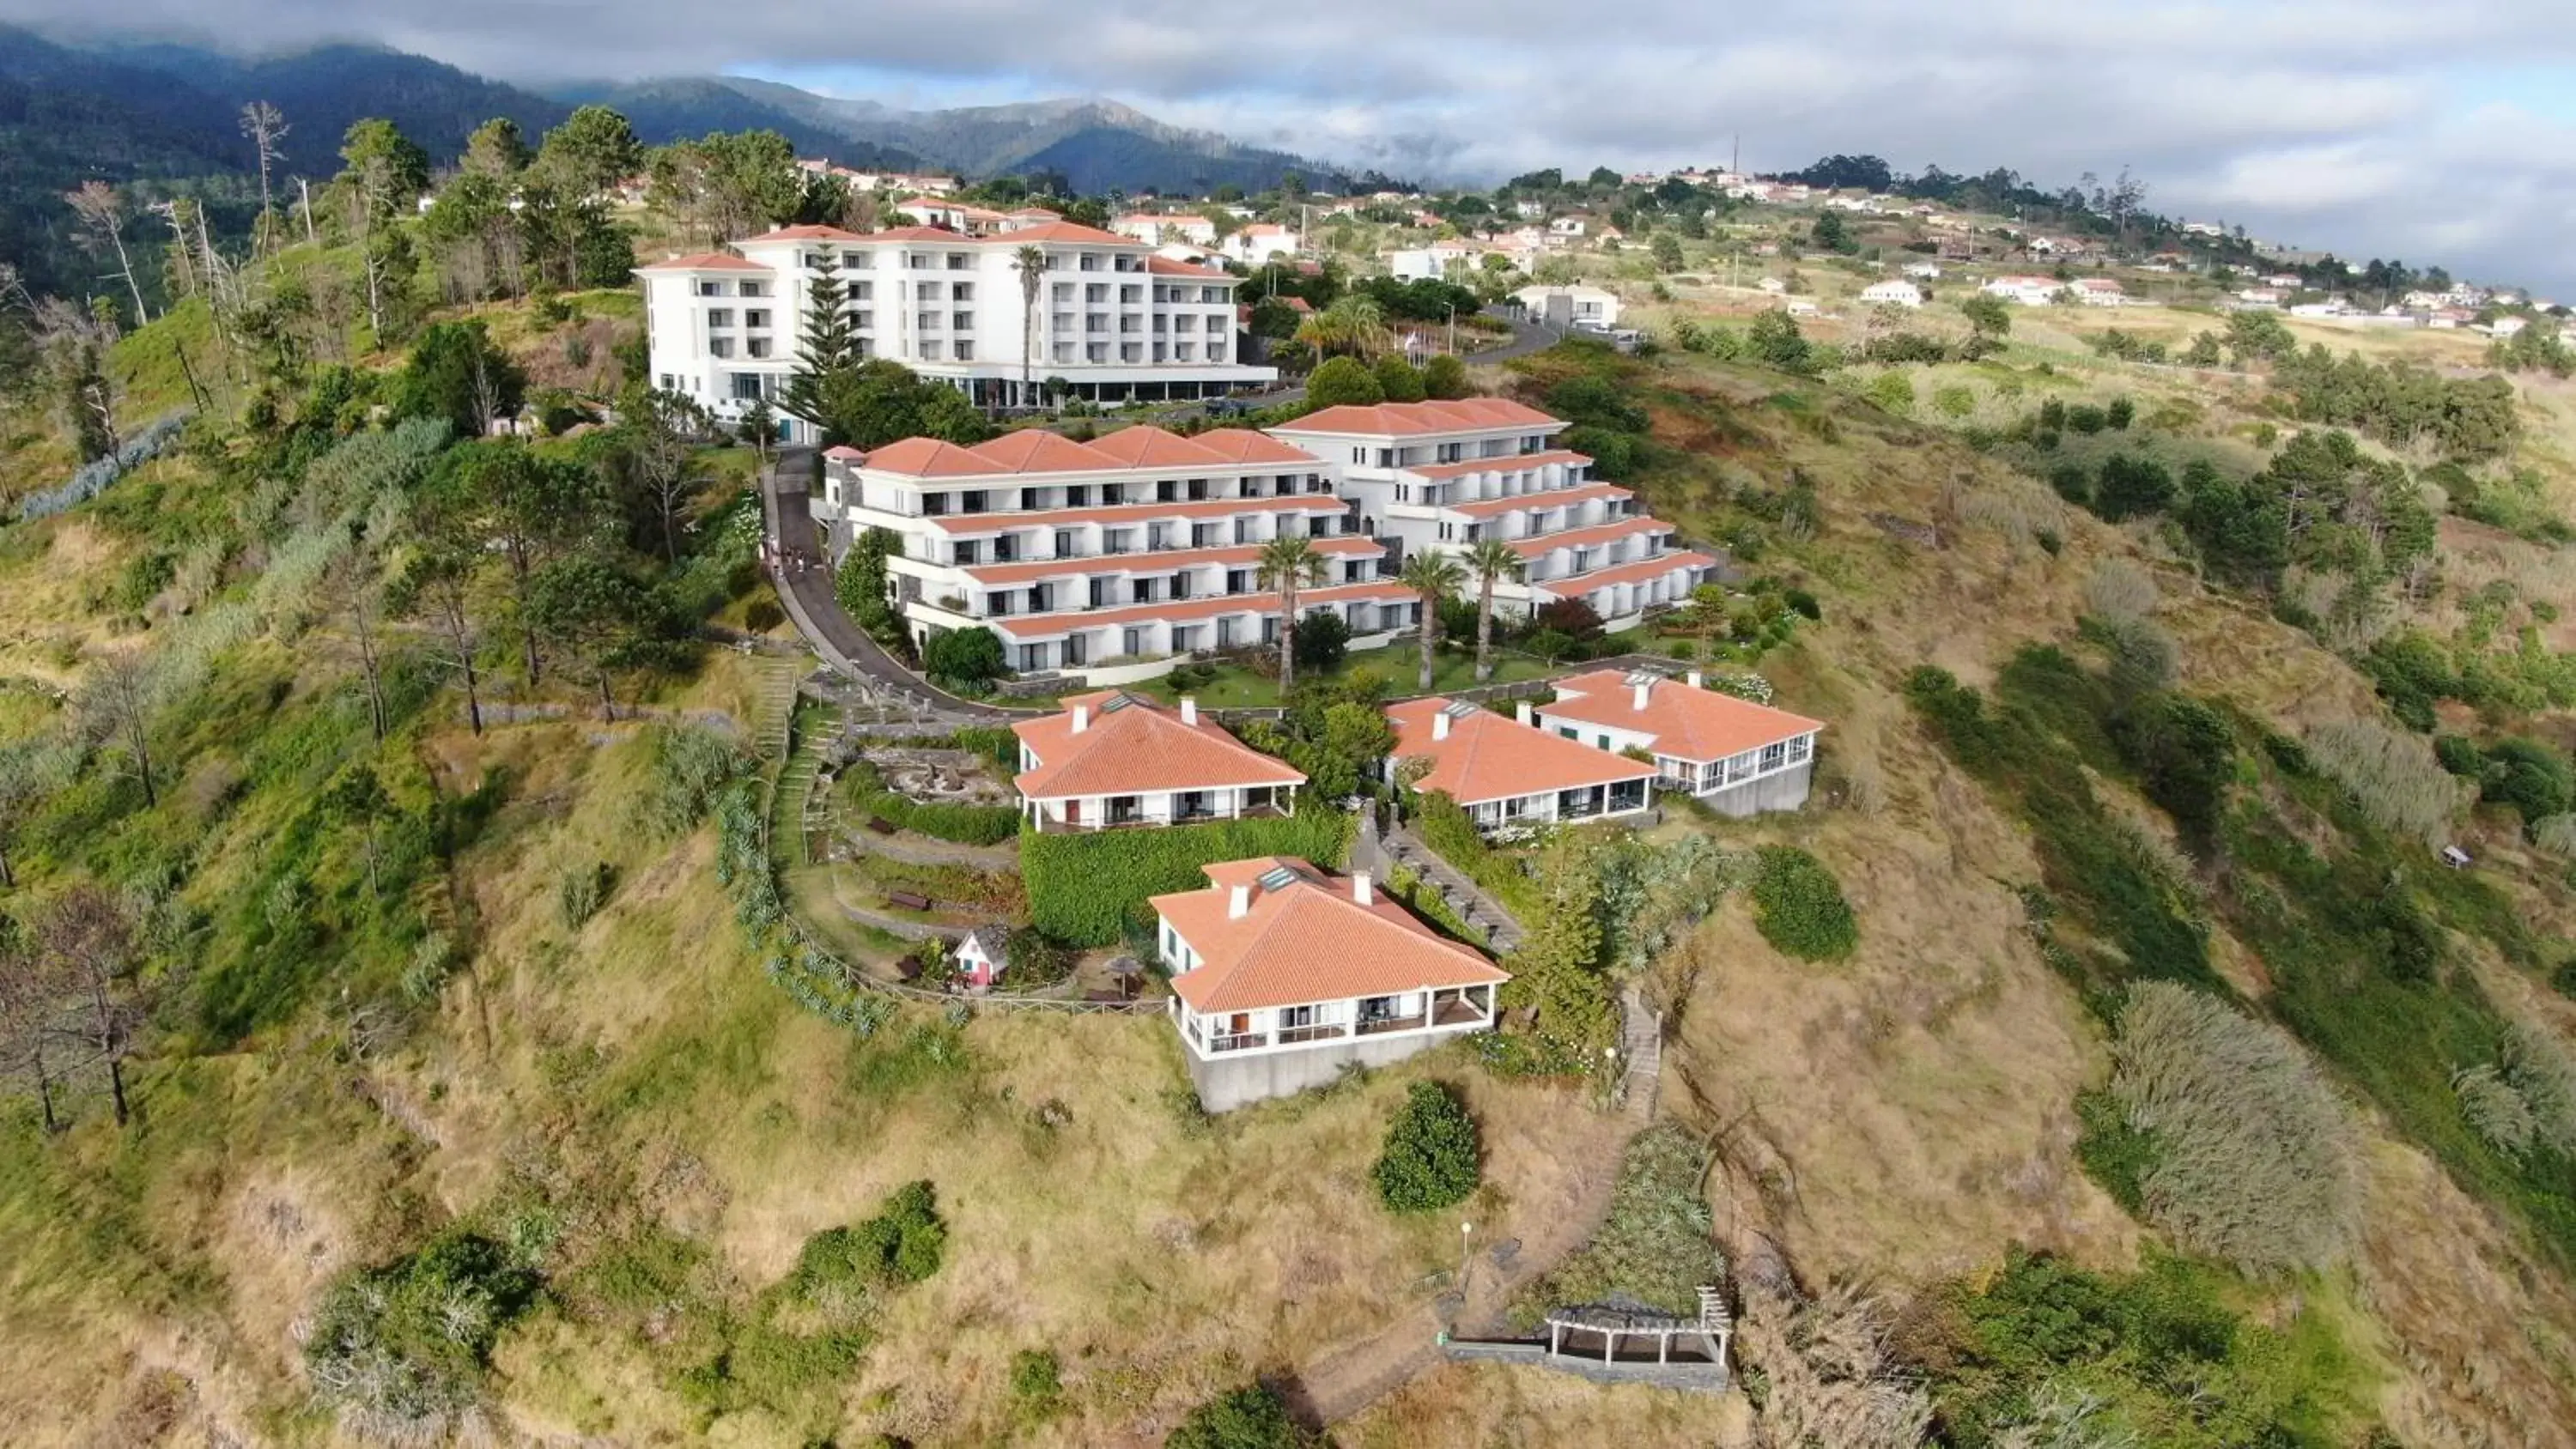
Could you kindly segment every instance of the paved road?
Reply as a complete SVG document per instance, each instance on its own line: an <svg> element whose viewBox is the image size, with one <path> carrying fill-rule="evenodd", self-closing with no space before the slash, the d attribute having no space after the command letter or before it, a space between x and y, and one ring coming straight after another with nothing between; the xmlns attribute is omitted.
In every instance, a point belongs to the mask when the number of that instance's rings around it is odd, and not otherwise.
<svg viewBox="0 0 2576 1449"><path fill-rule="evenodd" d="M1488 309L1485 315L1504 321L1513 328L1512 340L1493 348L1463 354L1463 360L1477 364L1499 363L1540 351L1564 339L1565 332L1544 322L1527 320L1502 309Z"/></svg>
<svg viewBox="0 0 2576 1449"><path fill-rule="evenodd" d="M915 702L926 709L976 722L997 722L1026 716L1036 711L1009 711L941 692L910 671L856 625L838 601L820 534L810 513L805 479L810 475L810 448L783 449L774 468L763 476L764 503L772 537L778 541L783 561L772 572L783 602L800 631L832 667L868 685Z"/></svg>

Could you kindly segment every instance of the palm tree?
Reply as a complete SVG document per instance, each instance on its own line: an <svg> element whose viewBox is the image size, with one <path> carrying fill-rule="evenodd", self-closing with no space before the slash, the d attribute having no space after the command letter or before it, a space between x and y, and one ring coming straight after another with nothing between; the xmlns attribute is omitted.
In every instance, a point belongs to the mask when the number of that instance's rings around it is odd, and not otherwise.
<svg viewBox="0 0 2576 1449"><path fill-rule="evenodd" d="M1038 300L1041 294L1046 260L1043 249L1033 244L1025 244L1015 249L1013 266L1018 275L1023 301L1023 341L1021 405L1026 406L1030 395Z"/></svg>
<svg viewBox="0 0 2576 1449"><path fill-rule="evenodd" d="M1462 589L1466 574L1456 559L1444 552L1426 550L1409 557L1400 571L1398 580L1420 597L1418 692L1430 693L1434 671L1433 655L1439 604Z"/></svg>
<svg viewBox="0 0 2576 1449"><path fill-rule="evenodd" d="M1341 298L1301 321L1293 339L1312 348L1318 357L1345 351L1365 362L1386 349L1392 339L1381 307L1373 298L1355 294Z"/></svg>
<svg viewBox="0 0 2576 1449"><path fill-rule="evenodd" d="M1282 614L1279 635L1281 699L1285 700L1294 684L1293 634L1298 615L1298 592L1306 584L1322 585L1326 577L1326 562L1307 536L1282 534L1264 543L1257 558L1257 581L1260 586L1278 590Z"/></svg>
<svg viewBox="0 0 2576 1449"><path fill-rule="evenodd" d="M1465 563L1479 579L1477 651L1474 678L1479 684L1489 680L1492 671L1491 640L1495 586L1498 580L1517 576L1525 561L1502 539L1490 536L1479 539L1466 550Z"/></svg>

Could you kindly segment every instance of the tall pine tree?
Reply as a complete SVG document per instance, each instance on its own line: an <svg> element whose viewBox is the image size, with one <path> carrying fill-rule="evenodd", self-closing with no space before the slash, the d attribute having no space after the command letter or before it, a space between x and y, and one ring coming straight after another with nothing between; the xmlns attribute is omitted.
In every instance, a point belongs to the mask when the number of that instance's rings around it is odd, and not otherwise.
<svg viewBox="0 0 2576 1449"><path fill-rule="evenodd" d="M779 398L783 410L827 432L833 381L850 371L855 364L856 340L846 305L846 294L833 253L824 252L809 282L806 313L800 333L798 361Z"/></svg>

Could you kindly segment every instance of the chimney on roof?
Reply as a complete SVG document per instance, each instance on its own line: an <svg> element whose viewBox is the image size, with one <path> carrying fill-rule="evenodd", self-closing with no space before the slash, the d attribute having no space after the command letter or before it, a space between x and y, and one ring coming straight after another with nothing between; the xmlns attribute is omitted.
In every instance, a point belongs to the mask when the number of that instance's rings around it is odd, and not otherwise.
<svg viewBox="0 0 2576 1449"><path fill-rule="evenodd" d="M1516 703L1516 718L1519 723L1526 726L1534 725L1534 709L1530 702L1523 700Z"/></svg>
<svg viewBox="0 0 2576 1449"><path fill-rule="evenodd" d="M1072 713L1071 733L1078 735L1086 731L1090 721L1090 709L1088 705L1079 704L1074 706Z"/></svg>
<svg viewBox="0 0 2576 1449"><path fill-rule="evenodd" d="M1198 723L1198 708L1194 696L1183 695L1179 700L1180 718L1183 725L1194 726Z"/></svg>
<svg viewBox="0 0 2576 1449"><path fill-rule="evenodd" d="M1633 710L1643 712L1648 706L1651 684L1650 680L1640 679L1633 686Z"/></svg>
<svg viewBox="0 0 2576 1449"><path fill-rule="evenodd" d="M1686 673L1687 684L1694 689L1704 688L1704 677L1702 671L1692 670Z"/></svg>
<svg viewBox="0 0 2576 1449"><path fill-rule="evenodd" d="M1357 904L1365 907L1373 904L1374 896L1372 877L1367 871L1354 872L1352 877L1353 899Z"/></svg>
<svg viewBox="0 0 2576 1449"><path fill-rule="evenodd" d="M1229 906L1229 919L1241 919L1249 913L1251 898L1251 887L1247 884L1236 884L1231 887Z"/></svg>
<svg viewBox="0 0 2576 1449"><path fill-rule="evenodd" d="M1434 741L1445 741L1450 735L1451 716L1444 709L1434 715L1432 723L1433 728L1432 732Z"/></svg>

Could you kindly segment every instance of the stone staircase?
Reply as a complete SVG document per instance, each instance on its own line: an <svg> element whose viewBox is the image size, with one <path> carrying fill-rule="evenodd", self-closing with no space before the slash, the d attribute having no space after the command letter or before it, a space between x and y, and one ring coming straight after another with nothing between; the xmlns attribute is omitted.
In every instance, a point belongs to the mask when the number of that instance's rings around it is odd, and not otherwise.
<svg viewBox="0 0 2576 1449"><path fill-rule="evenodd" d="M1622 991L1622 1056L1626 1065L1619 1089L1625 1114L1641 1127L1654 1116L1661 1068L1662 1014L1648 1006L1633 983Z"/></svg>
<svg viewBox="0 0 2576 1449"><path fill-rule="evenodd" d="M1400 826L1385 833L1378 847L1386 861L1407 867L1429 885L1467 925L1483 933L1494 954L1507 954L1519 946L1525 935L1518 922L1501 905L1410 832Z"/></svg>
<svg viewBox="0 0 2576 1449"><path fill-rule="evenodd" d="M836 736L839 724L839 710L827 704L808 711L772 786L768 826L772 853L783 868L812 864L810 826L814 816L808 804L827 744Z"/></svg>

